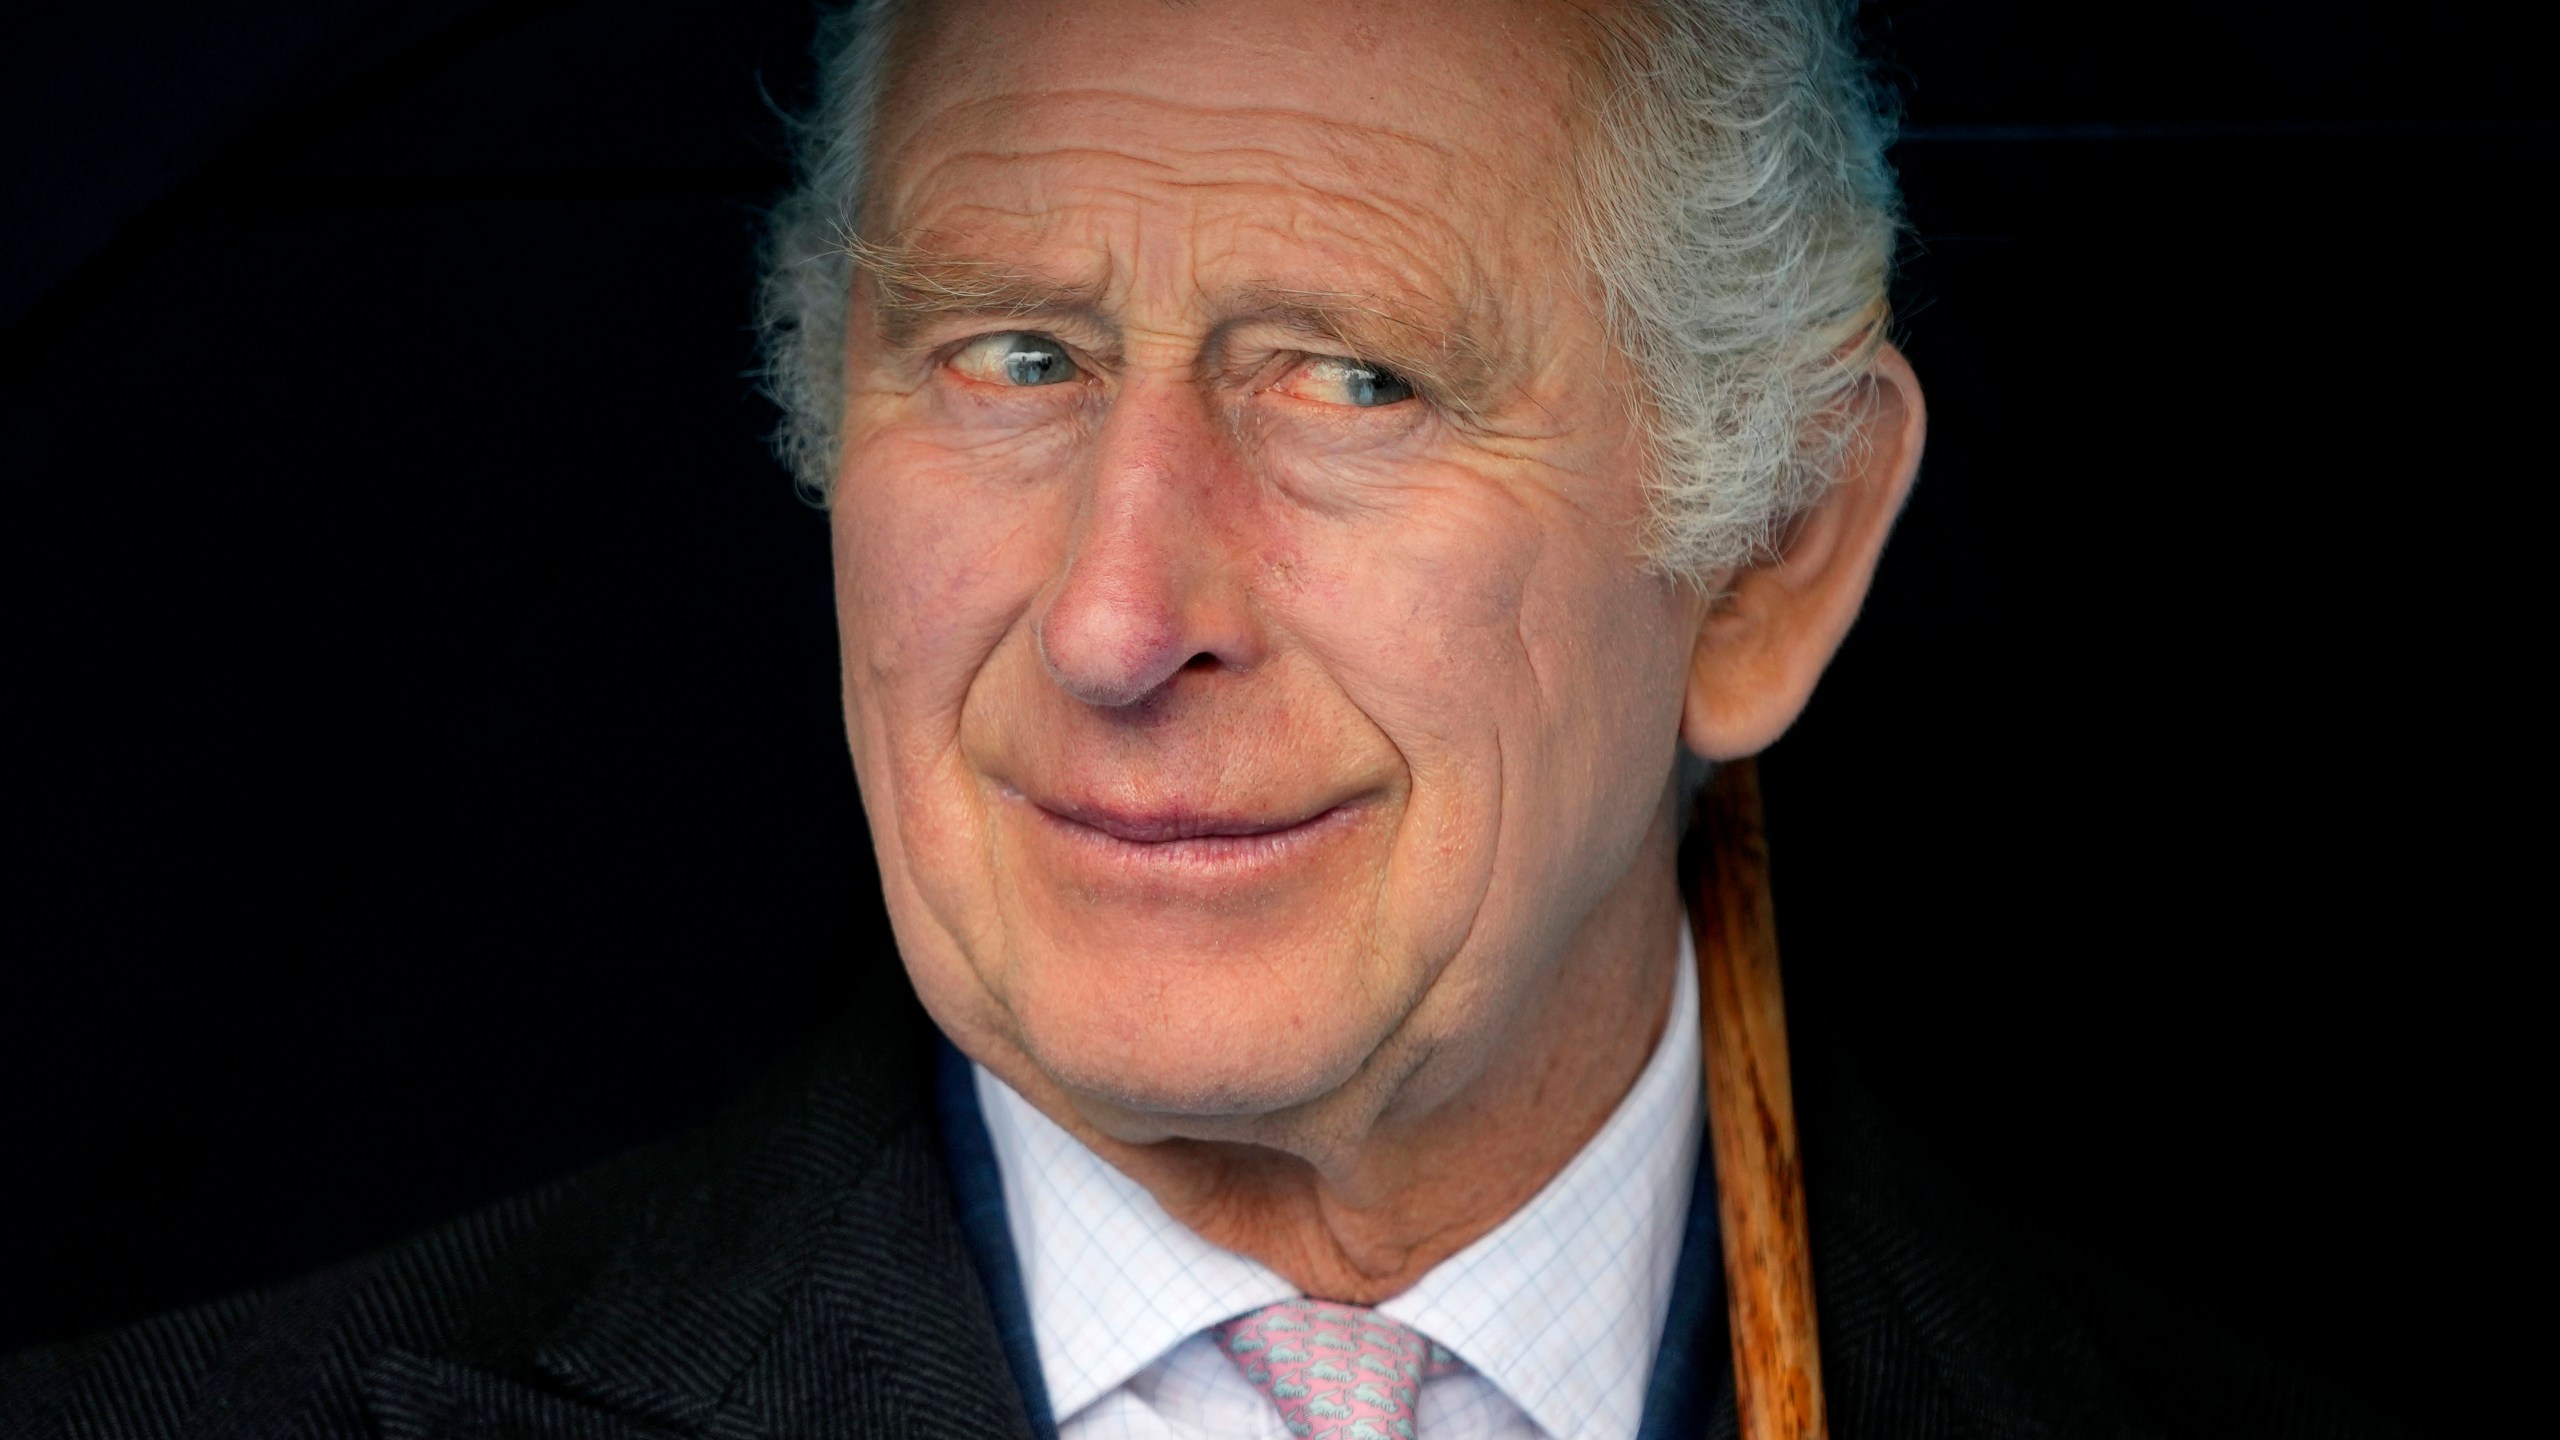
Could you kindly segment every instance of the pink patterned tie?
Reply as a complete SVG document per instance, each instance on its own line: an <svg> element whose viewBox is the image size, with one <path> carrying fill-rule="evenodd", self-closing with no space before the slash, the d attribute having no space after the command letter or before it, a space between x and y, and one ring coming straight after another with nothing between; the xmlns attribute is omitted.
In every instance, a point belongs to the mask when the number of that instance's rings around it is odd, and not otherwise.
<svg viewBox="0 0 2560 1440"><path fill-rule="evenodd" d="M1212 1332L1225 1353L1276 1406L1291 1435L1310 1440L1415 1440L1416 1397L1421 1380L1460 1368L1454 1356L1409 1327L1365 1307L1300 1299L1277 1303L1217 1326Z"/></svg>

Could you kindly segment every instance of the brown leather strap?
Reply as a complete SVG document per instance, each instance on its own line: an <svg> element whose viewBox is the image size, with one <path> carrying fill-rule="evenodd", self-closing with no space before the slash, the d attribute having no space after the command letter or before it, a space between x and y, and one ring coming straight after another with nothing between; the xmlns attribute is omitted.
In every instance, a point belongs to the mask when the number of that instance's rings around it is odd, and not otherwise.
<svg viewBox="0 0 2560 1440"><path fill-rule="evenodd" d="M1702 795L1690 839L1699 860L1692 878L1691 911L1700 960L1706 1088L1743 1440L1818 1440L1826 1435L1810 1258L1759 784L1752 760L1721 765Z"/></svg>

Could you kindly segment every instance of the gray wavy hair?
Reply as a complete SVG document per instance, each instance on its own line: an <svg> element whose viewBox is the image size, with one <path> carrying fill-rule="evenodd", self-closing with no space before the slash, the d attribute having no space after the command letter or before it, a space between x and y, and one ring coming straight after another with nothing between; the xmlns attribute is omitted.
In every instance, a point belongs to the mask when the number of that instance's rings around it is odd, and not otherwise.
<svg viewBox="0 0 2560 1440"><path fill-rule="evenodd" d="M1573 226L1581 257L1598 278L1613 338L1636 363L1650 463L1648 559L1664 573L1703 585L1770 552L1786 524L1820 496L1851 442L1850 410L1885 337L1899 195L1885 155L1893 127L1852 39L1848 4L1827 0L1638 0L1593 18L1599 50L1584 97L1598 121L1575 176ZM776 447L807 493L823 504L838 466L844 347L873 114L889 41L901 16L925 0L859 0L821 19L819 103L799 127L798 182L772 215L759 308L768 390L783 411Z"/></svg>

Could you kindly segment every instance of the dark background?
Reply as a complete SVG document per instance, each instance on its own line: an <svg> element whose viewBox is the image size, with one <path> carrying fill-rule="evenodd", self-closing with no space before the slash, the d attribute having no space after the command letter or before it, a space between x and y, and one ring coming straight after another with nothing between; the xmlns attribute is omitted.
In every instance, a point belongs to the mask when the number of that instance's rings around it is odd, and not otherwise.
<svg viewBox="0 0 2560 1440"><path fill-rule="evenodd" d="M824 527L764 452L747 311L760 209L783 183L779 102L807 93L802 0L240 4L14 14L0 37L0 482L5 482L7 890L0 967L0 1349L62 1336L313 1267L702 1117L891 956L838 722ZM2532 544L2549 478L2550 31L2480 7L1910 1L1865 16L1908 110L1902 329L1935 411L1928 465L1861 631L1766 773L1797 1020L1845 1035L1894 1110L2011 1222L2106 1254L2235 1332L2434 1434L2491 1425L2535 1355L2503 1306L2548 1284L2517 1104L2534 1058L2548 736Z"/></svg>

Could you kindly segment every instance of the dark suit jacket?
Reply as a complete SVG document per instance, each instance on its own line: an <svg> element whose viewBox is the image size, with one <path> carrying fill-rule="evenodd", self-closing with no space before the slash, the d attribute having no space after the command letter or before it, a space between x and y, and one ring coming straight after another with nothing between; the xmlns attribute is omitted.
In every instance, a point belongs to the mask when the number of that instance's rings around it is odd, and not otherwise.
<svg viewBox="0 0 2560 1440"><path fill-rule="evenodd" d="M956 1213L935 1110L932 1028L902 990L867 1001L715 1125L437 1229L377 1255L295 1282L0 1362L0 1437L615 1437L1032 1437L995 1314ZM2185 1326L2140 1293L1991 1236L1877 1122L1835 1059L1800 1035L1797 1061L1827 1389L1836 1436L2342 1436L2378 1433L2344 1406ZM1706 1326L1694 1357L1707 1433L1734 1434L1732 1385L1721 1326Z"/></svg>

